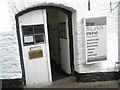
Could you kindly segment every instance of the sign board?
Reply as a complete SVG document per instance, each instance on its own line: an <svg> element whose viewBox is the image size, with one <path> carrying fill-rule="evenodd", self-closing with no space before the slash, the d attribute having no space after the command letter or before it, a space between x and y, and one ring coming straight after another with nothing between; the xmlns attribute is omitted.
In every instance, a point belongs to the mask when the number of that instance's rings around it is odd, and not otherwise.
<svg viewBox="0 0 120 90"><path fill-rule="evenodd" d="M88 64L97 62L102 61L108 60L107 59L107 36L106 21L106 17L100 17L96 18L90 18L84 19L84 24L85 34L85 38L86 54L86 63Z"/></svg>
<svg viewBox="0 0 120 90"><path fill-rule="evenodd" d="M36 50L34 51L29 51L29 59L32 59L39 58L43 57L43 50Z"/></svg>

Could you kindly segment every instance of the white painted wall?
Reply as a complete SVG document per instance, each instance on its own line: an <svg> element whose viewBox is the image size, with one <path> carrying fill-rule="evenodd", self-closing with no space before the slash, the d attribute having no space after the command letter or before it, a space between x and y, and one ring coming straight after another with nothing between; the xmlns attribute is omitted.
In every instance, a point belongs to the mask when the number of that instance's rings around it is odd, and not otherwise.
<svg viewBox="0 0 120 90"><path fill-rule="evenodd" d="M91 2L91 9L89 12L87 7L88 5L87 1L89 0L54 0L1 0L0 3L0 9L2 13L0 17L0 42L0 49L2 52L0 55L0 57L3 57L0 60L0 64L2 64L2 66L0 70L0 78L21 78L21 73L20 60L19 56L17 40L16 35L16 29L15 24L16 26L15 19L15 15L20 12L27 9L27 8L31 8L36 6L45 5L50 5L59 6L67 9L72 11L73 13L73 33L74 39L73 37L74 43L74 51L75 67L75 71L76 71L80 73L102 72L107 72L116 71L115 67L115 62L118 61L118 8L117 8L112 12L110 12L110 2L116 3L114 2L120 1L118 0L101 0L103 1L97 0L90 0ZM84 54L85 48L83 23L82 20L83 18L94 17L99 17L101 16L107 16L107 54L108 60L104 62L96 64L86 65L85 62L85 56ZM115 5L114 3L113 6Z"/></svg>
<svg viewBox="0 0 120 90"><path fill-rule="evenodd" d="M15 23L15 18L13 14L13 17L10 11L12 9L10 9L8 4L7 1L8 0L0 0L0 9L1 13L0 18L1 22L0 20L0 79L8 79L21 78L22 76L21 72L22 74L20 63L20 58L19 56L18 45L16 32Z"/></svg>
<svg viewBox="0 0 120 90"><path fill-rule="evenodd" d="M77 42L82 42L81 43L82 44L76 43L79 44L77 47L78 52L76 57L78 58L76 62L76 64L79 64L77 65L76 66L76 70L79 72L85 73L98 72L107 72L116 71L115 66L115 62L118 61L118 11L117 7L113 12L110 12L110 1L108 0L104 0L101 2L97 0L91 0L91 10L87 12L84 12L84 10L82 10L83 14L82 12L80 16L78 17L86 18L91 17L95 17L106 16L107 18L107 61L102 62L102 63L87 65L85 63L84 56L85 58L84 53L85 53L84 51L84 42L83 42L80 41L84 41L84 36L83 36L84 34L83 33L84 29L82 27L83 22L81 21L80 20L81 24L80 27L82 31L81 33L80 31L77 40ZM117 1L111 1L115 3ZM82 47L83 47L83 48L79 48ZM80 12L79 10L78 12ZM82 54L79 54L80 53Z"/></svg>

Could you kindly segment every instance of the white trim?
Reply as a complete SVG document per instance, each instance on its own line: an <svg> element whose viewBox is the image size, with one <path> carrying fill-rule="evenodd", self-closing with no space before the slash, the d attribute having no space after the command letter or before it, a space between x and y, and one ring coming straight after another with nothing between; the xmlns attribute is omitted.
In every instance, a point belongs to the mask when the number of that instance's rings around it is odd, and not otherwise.
<svg viewBox="0 0 120 90"><path fill-rule="evenodd" d="M46 50L47 54L46 52L47 57L47 61L48 71L48 76L49 74L48 78L49 76L49 81L52 82L51 68L50 59L49 45L48 34L47 26L47 22L46 9L43 10L44 16L44 23L45 27L44 25L46 31L45 35L46 41Z"/></svg>

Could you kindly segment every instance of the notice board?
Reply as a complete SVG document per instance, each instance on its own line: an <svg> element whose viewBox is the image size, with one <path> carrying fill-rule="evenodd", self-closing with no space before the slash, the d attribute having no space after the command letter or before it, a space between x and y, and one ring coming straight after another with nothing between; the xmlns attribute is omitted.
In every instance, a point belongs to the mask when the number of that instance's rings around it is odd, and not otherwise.
<svg viewBox="0 0 120 90"><path fill-rule="evenodd" d="M86 63L89 64L93 63L107 60L107 34L106 17L98 17L96 18L90 18L84 19L84 23L85 37L85 49L86 51L85 50L86 58Z"/></svg>

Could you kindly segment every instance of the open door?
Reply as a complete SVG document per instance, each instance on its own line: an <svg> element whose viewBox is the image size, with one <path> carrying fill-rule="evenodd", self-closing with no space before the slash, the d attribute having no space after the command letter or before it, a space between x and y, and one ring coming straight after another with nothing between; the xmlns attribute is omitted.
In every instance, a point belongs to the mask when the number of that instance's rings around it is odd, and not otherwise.
<svg viewBox="0 0 120 90"><path fill-rule="evenodd" d="M47 25L46 14L46 10L44 9L40 9L42 10L37 10L29 12L19 17L20 34L21 38L22 50L25 70L26 84L29 85L27 84L43 83L50 82L52 81L51 76L50 62L49 55L49 47L48 40Z"/></svg>
<svg viewBox="0 0 120 90"><path fill-rule="evenodd" d="M71 74L70 57L69 42L69 40L68 29L69 31L68 26L68 17L65 13L61 11L60 13L59 11L59 23L60 37L60 45L61 59L61 66L64 71L68 74Z"/></svg>

